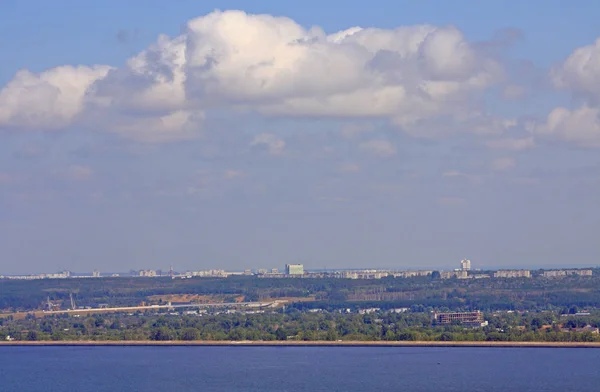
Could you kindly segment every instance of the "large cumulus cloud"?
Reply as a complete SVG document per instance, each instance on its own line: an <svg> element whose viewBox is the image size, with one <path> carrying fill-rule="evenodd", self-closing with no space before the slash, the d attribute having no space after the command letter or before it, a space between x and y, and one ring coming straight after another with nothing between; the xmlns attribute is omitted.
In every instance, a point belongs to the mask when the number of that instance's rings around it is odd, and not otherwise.
<svg viewBox="0 0 600 392"><path fill-rule="evenodd" d="M574 108L558 107L551 111L545 122L534 126L534 131L541 135L564 140L585 147L600 147L600 39L597 39L593 44L578 48L562 63L552 69L550 75L551 80L557 89L571 93L576 102L580 103L579 107Z"/></svg>
<svg viewBox="0 0 600 392"><path fill-rule="evenodd" d="M0 90L0 126L20 128L32 128L55 129L61 128L71 122L82 111L84 104L84 95L91 84L107 75L111 67L106 66L85 67L60 66L38 74L23 70L19 71L12 80Z"/></svg>
<svg viewBox="0 0 600 392"><path fill-rule="evenodd" d="M388 119L402 129L415 134L426 131L426 125L430 120L437 129L443 129L448 119L458 121L466 119L487 122L485 114L473 109L473 99L503 78L503 70L500 64L468 42L459 30L451 26L440 27L427 25L406 26L388 30L355 27L328 35L317 26L307 30L289 18L266 15L249 15L240 11L215 12L189 21L183 34L173 38L162 36L151 47L128 60L125 66L116 69L108 66L82 67L63 66L37 74L22 70L0 91L0 126L42 129L65 128L73 122L140 140L159 141L191 137L201 129L203 120L212 110L250 111L269 116L355 117L374 117Z"/></svg>

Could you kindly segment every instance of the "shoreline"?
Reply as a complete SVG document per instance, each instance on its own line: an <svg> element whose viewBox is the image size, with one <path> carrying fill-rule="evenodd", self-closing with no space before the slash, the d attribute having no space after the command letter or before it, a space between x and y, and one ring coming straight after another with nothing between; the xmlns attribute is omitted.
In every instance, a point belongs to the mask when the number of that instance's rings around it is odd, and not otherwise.
<svg viewBox="0 0 600 392"><path fill-rule="evenodd" d="M473 347L488 348L492 347L503 348L600 348L600 342L512 342L498 341L494 342L480 341L1 341L0 347L28 346L32 347L55 346L121 346L126 347L162 346L166 347L185 346L201 346L210 347L218 346L241 347Z"/></svg>

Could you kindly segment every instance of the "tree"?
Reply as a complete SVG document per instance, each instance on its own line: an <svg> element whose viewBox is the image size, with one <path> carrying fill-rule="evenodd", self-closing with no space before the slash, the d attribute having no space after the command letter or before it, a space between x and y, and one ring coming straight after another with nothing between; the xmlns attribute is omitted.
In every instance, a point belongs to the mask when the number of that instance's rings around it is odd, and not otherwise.
<svg viewBox="0 0 600 392"><path fill-rule="evenodd" d="M157 328L153 329L150 335L150 339L152 340L159 341L166 341L175 340L175 332L166 327L159 327L161 328Z"/></svg>
<svg viewBox="0 0 600 392"><path fill-rule="evenodd" d="M453 334L449 332L445 332L441 334L440 339L442 341L453 341L454 339Z"/></svg>
<svg viewBox="0 0 600 392"><path fill-rule="evenodd" d="M241 328L235 328L229 331L228 337L229 339L235 341L239 341L244 340L244 334Z"/></svg>
<svg viewBox="0 0 600 392"><path fill-rule="evenodd" d="M575 306L572 306L569 310L569 314L574 314L578 313L579 310L577 306L573 305Z"/></svg>
<svg viewBox="0 0 600 392"><path fill-rule="evenodd" d="M531 320L531 324L532 329L536 330L542 327L543 325L543 320L539 319L541 318L536 317Z"/></svg>
<svg viewBox="0 0 600 392"><path fill-rule="evenodd" d="M337 331L333 328L329 328L326 335L326 340L330 341L334 341L338 340L338 335Z"/></svg>
<svg viewBox="0 0 600 392"><path fill-rule="evenodd" d="M94 326L97 328L104 325L104 319L100 316L96 316L94 320Z"/></svg>
<svg viewBox="0 0 600 392"><path fill-rule="evenodd" d="M276 340L287 340L287 332L281 327L280 327L275 331Z"/></svg>
<svg viewBox="0 0 600 392"><path fill-rule="evenodd" d="M36 331L32 330L28 332L26 336L26 340L31 341L37 341L38 339L38 334Z"/></svg>
<svg viewBox="0 0 600 392"><path fill-rule="evenodd" d="M187 328L182 331L181 335L181 339L187 341L201 340L200 339L200 333L198 329L194 328Z"/></svg>

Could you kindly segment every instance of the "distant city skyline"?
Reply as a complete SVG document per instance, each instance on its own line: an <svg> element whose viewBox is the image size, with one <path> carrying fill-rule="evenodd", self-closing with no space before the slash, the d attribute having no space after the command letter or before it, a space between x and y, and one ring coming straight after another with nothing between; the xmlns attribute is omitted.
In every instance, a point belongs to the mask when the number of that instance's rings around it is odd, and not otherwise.
<svg viewBox="0 0 600 392"><path fill-rule="evenodd" d="M53 275L67 272L78 276L95 277L107 277L115 274L121 276L127 275L133 273L137 276L142 272L156 272L158 276L169 276L170 272L168 268L147 268L106 271L101 271L97 269L92 271L62 270L7 273L0 270L0 276ZM304 271L314 273L329 271L331 272L340 271L365 271L369 270L382 271L422 271L426 270L435 271L456 271L461 269L456 266L449 265L444 267L418 268L414 268L406 267L402 268L384 267L365 267L347 268L343 267L335 268L311 268L302 264ZM482 271L521 270L550 270L573 269L593 269L600 268L600 264L588 265L571 265L560 265L528 266L520 265L496 267L475 267L468 270L473 272ZM187 272L216 271L223 271L240 273L246 271L250 271L253 273L261 273L261 271L272 273L286 273L285 265L282 267L275 266L263 267L251 267L240 269L224 269L217 267L200 269L196 268L174 269L175 273L179 274L183 274Z"/></svg>
<svg viewBox="0 0 600 392"><path fill-rule="evenodd" d="M29 0L3 2L0 27L0 275L60 271L118 271L122 269L166 269L172 264L179 270L270 268L303 262L306 269L452 269L466 256L474 269L595 266L600 262L600 25L596 20L600 3L584 0L577 3L502 1L350 1L306 2L178 1L176 7L160 0L105 1L101 3Z"/></svg>

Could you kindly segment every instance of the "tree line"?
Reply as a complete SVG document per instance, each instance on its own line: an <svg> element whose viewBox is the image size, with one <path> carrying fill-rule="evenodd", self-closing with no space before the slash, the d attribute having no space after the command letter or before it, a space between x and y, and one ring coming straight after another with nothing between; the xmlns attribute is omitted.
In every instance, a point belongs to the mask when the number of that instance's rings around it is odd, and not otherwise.
<svg viewBox="0 0 600 392"><path fill-rule="evenodd" d="M178 340L188 341L197 340L219 341L232 340L269 341L278 340L329 341L515 341L586 342L600 341L600 335L589 332L574 332L574 329L589 325L595 327L600 326L600 313L583 316L564 315L561 311L529 312L503 312L486 314L487 326L479 328L466 327L458 323L447 325L436 325L430 312L409 311L402 313L379 311L368 314L348 314L337 311L303 312L290 308L286 313L277 312L258 314L229 314L225 313L198 315L144 314L115 314L74 317L65 314L41 318L30 316L22 320L0 319L0 339L5 340L8 336L17 340L51 340L55 341L70 340L120 341L147 340L167 341Z"/></svg>

